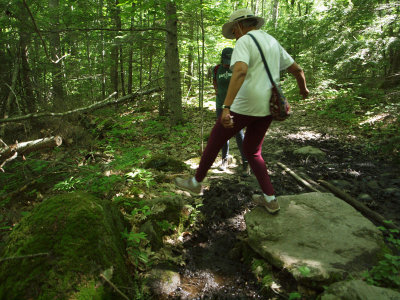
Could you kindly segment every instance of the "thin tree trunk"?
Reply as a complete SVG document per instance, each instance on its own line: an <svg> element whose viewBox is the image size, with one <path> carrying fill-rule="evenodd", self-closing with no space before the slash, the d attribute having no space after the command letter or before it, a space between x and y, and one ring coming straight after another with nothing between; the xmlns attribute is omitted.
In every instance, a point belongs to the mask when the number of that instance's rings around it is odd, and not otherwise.
<svg viewBox="0 0 400 300"><path fill-rule="evenodd" d="M23 2L18 0L18 4L20 11L21 17L21 21L19 35L20 38L19 43L19 47L21 62L21 76L22 88L25 95L24 100L25 104L22 109L25 113L28 112L32 113L35 111L36 101L34 95L32 82L31 77L31 72L28 60L28 46L31 40L31 34L29 29L31 20L28 12Z"/></svg>
<svg viewBox="0 0 400 300"><path fill-rule="evenodd" d="M172 124L175 125L181 122L183 118L182 111L182 105L181 88L180 79L179 56L178 48L177 29L177 16L176 5L174 1L168 1L166 4L166 28L167 32L166 34L165 57L165 100L169 105L171 115L170 118Z"/></svg>
<svg viewBox="0 0 400 300"><path fill-rule="evenodd" d="M50 54L52 61L51 65L52 77L53 101L53 106L55 110L59 111L65 108L64 98L63 77L61 61L61 45L59 33L56 31L50 33ZM57 29L59 26L59 0L49 0L49 7L51 11L51 24L53 28Z"/></svg>
<svg viewBox="0 0 400 300"><path fill-rule="evenodd" d="M129 46L128 61L128 85L127 90L128 88L128 94L131 94L132 92L133 80L133 47L132 42ZM132 16L130 20L131 24L130 25L131 31L134 27L134 14L132 14ZM132 10L133 12L135 8L135 4L133 1L132 6ZM131 34L133 34L132 31Z"/></svg>
<svg viewBox="0 0 400 300"><path fill-rule="evenodd" d="M16 53L14 63L14 67L12 75L11 84L9 87L10 90L6 101L4 110L3 115L3 119L9 118L8 117L8 115L10 111L13 99L16 99L15 90L16 85L18 77L19 69L19 53ZM0 135L4 137L4 127L2 127L1 130Z"/></svg>
<svg viewBox="0 0 400 300"><path fill-rule="evenodd" d="M101 52L100 56L101 66L100 71L101 69L101 84L102 98L104 98L106 93L106 79L105 60L105 47L104 32L102 31L100 32L101 46ZM99 9L98 16L99 14L99 19L100 27L103 27L103 18L104 20L103 13L103 8L104 4L103 0L100 0Z"/></svg>
<svg viewBox="0 0 400 300"><path fill-rule="evenodd" d="M279 12L279 0L274 0L273 6L272 17L273 24L275 29L277 28L277 24Z"/></svg>
<svg viewBox="0 0 400 300"><path fill-rule="evenodd" d="M142 38L139 38L139 55L140 59L139 68L139 87L141 90L143 83L143 43ZM140 12L139 19L140 17L139 24L140 22L140 27L143 28L142 10L140 8Z"/></svg>
<svg viewBox="0 0 400 300"><path fill-rule="evenodd" d="M118 70L119 54L119 49L118 45L113 45L111 49L111 58L110 77L113 89L115 93L115 97L118 98L119 94ZM119 2L120 1L116 0L112 9L112 17L116 25L117 26L118 26L119 12L118 6ZM114 39L116 35L115 33L114 37Z"/></svg>
<svg viewBox="0 0 400 300"><path fill-rule="evenodd" d="M203 152L204 148L203 130L204 118L203 112L204 84L204 72L205 44L205 36L204 27L203 6L203 0L200 0L201 9L200 12L200 20L201 36L202 40L201 57L199 57L199 61L201 61L201 68L199 68L200 72L199 77L199 97L200 101L201 117L201 131L200 135L201 143L201 149Z"/></svg>
<svg viewBox="0 0 400 300"><path fill-rule="evenodd" d="M123 55L123 49L121 45L119 49L120 57L120 61L119 59L120 65L120 73L121 83L122 95L124 96L126 95L125 88L125 82L124 71L123 64L124 66Z"/></svg>
<svg viewBox="0 0 400 300"><path fill-rule="evenodd" d="M194 65L193 59L193 55L194 49L193 45L194 37L194 22L193 18L194 18L191 14L189 17L189 26L188 30L189 30L188 36L189 40L189 49L187 57L187 76L186 83L188 94L191 89L192 84L193 72L193 63Z"/></svg>
<svg viewBox="0 0 400 300"><path fill-rule="evenodd" d="M95 74L93 71L91 53L92 53L90 45L90 39L88 34L85 34L86 42L87 61L89 68L89 73L90 75L88 81L89 79L90 91L90 97L92 100L93 102L94 96L94 90L93 92L94 85L93 78Z"/></svg>

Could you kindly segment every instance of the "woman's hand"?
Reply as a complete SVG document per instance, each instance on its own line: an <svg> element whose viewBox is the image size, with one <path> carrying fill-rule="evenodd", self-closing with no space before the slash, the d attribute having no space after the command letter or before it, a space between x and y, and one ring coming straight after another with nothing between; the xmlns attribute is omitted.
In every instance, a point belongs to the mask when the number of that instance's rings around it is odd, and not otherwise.
<svg viewBox="0 0 400 300"><path fill-rule="evenodd" d="M221 124L226 128L233 128L234 125L233 120L233 116L230 115L230 110L228 108L224 108L222 112L221 119Z"/></svg>

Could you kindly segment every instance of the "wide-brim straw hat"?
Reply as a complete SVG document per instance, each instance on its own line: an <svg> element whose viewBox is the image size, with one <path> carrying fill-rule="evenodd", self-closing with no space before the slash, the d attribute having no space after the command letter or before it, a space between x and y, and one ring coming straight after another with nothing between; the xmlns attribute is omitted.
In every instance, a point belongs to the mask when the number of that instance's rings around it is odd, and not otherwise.
<svg viewBox="0 0 400 300"><path fill-rule="evenodd" d="M235 37L233 33L233 28L234 24L240 21L247 19L256 19L257 23L256 28L259 29L265 22L264 18L255 16L253 12L251 10L244 8L237 10L232 13L229 19L229 22L223 25L222 28L222 32L223 36L229 39L234 39Z"/></svg>

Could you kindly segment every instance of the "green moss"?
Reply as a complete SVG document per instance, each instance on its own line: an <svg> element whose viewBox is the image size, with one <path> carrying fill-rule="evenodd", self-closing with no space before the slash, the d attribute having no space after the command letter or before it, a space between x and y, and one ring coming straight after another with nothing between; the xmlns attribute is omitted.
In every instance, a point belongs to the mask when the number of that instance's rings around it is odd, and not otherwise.
<svg viewBox="0 0 400 300"><path fill-rule="evenodd" d="M2 263L0 267L0 299L24 299L28 298L43 299L67 298L88 286L89 282L97 281L101 272L113 265L115 270L112 280L118 285L129 286L131 281L124 259L125 248L121 235L123 228L118 210L106 201L85 193L70 193L49 198L35 208L30 215L24 218L14 229L5 248L2 257L23 256L40 253L49 253L49 255L40 257L8 260ZM104 291L104 297L110 291Z"/></svg>
<svg viewBox="0 0 400 300"><path fill-rule="evenodd" d="M145 162L144 167L146 168L150 168L165 172L181 172L187 169L187 166L181 161L168 156L161 154L159 154L152 157Z"/></svg>

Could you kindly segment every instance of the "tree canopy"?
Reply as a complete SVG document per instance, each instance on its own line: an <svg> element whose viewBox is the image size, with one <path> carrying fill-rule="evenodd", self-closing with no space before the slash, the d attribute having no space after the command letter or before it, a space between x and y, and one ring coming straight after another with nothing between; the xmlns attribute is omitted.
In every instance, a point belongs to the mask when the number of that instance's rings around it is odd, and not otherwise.
<svg viewBox="0 0 400 300"><path fill-rule="evenodd" d="M281 0L203 1L159 0L137 1L107 0L91 1L51 0L30 2L26 0L14 1L1 0L0 31L0 118L13 117L39 112L62 112L90 105L104 99L114 93L114 98L123 97L139 90L149 90L155 87L162 87L165 97L161 97L159 111L160 115L170 115L174 124L182 121L181 107L190 95L202 92L206 70L219 62L220 52L225 46L233 46L235 42L222 38L221 27L234 9L247 7L267 20L263 29L272 34L304 69L313 95L321 100L316 104L318 108L333 117L345 120L350 119L349 114L361 114L365 109L371 116L377 110L384 113L383 117L397 118L391 113L399 108L392 101L398 94L397 86L400 81L399 3L394 0ZM171 35L171 27L175 22L177 33ZM367 122L368 118L358 118L357 122ZM295 87L289 83L285 87Z"/></svg>

